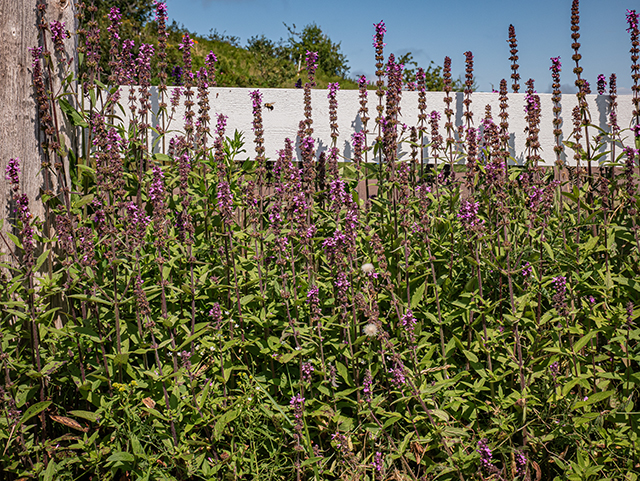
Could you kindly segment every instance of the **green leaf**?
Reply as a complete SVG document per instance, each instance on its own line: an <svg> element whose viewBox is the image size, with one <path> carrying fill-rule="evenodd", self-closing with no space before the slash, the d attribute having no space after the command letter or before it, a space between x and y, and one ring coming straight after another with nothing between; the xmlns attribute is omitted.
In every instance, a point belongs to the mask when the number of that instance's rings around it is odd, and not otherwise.
<svg viewBox="0 0 640 481"><path fill-rule="evenodd" d="M80 208L92 202L94 198L94 194L90 194L84 196L78 200L74 202L73 203L73 208Z"/></svg>
<svg viewBox="0 0 640 481"><path fill-rule="evenodd" d="M40 413L45 410L51 405L52 401L42 401L44 402L39 402L30 406L24 413L21 419L18 424L18 428L27 421L33 417L38 415Z"/></svg>
<svg viewBox="0 0 640 481"><path fill-rule="evenodd" d="M88 302L92 302L99 303L109 306L113 305L112 304L112 302L97 297L93 297L85 294L70 294L66 296L68 297L75 298Z"/></svg>
<svg viewBox="0 0 640 481"><path fill-rule="evenodd" d="M44 474L43 481L53 481L54 479L54 475L58 472L57 465L54 460L50 460L46 470Z"/></svg>
<svg viewBox="0 0 640 481"><path fill-rule="evenodd" d="M255 296L253 295L246 295L240 299L240 304L243 306L247 304L253 300Z"/></svg>
<svg viewBox="0 0 640 481"><path fill-rule="evenodd" d="M299 354L300 354L300 351L292 351L283 355L276 359L280 362L280 363L285 364L295 357Z"/></svg>
<svg viewBox="0 0 640 481"><path fill-rule="evenodd" d="M594 337L598 334L598 331L592 331L588 333L588 334L584 336L574 344L574 352L577 353Z"/></svg>
<svg viewBox="0 0 640 481"><path fill-rule="evenodd" d="M437 409L433 409L432 411L431 409L431 414L432 414L440 419L445 422L449 422L449 416L445 411Z"/></svg>
<svg viewBox="0 0 640 481"><path fill-rule="evenodd" d="M411 299L411 309L415 309L421 300L422 300L426 286L426 281L420 285L414 292Z"/></svg>
<svg viewBox="0 0 640 481"><path fill-rule="evenodd" d="M89 128L89 124L85 121L80 113L71 105L69 101L63 98L59 98L58 102L61 109L66 115L69 120L73 125L78 126L85 128Z"/></svg>
<svg viewBox="0 0 640 481"><path fill-rule="evenodd" d="M117 365L126 365L128 362L129 357L129 353L125 351L125 353L116 354L114 357L114 363Z"/></svg>
<svg viewBox="0 0 640 481"><path fill-rule="evenodd" d="M35 270L38 271L47 258L49 254L50 250L46 248L38 258L35 265Z"/></svg>
<svg viewBox="0 0 640 481"><path fill-rule="evenodd" d="M574 421L575 426L577 427L591 422L599 416L600 414L596 412L588 412L581 416L575 418Z"/></svg>
<svg viewBox="0 0 640 481"><path fill-rule="evenodd" d="M178 348L178 351L182 350L182 349L196 339L200 337L204 334L208 332L208 330L205 325L205 327L199 330L192 335L187 338Z"/></svg>
<svg viewBox="0 0 640 481"><path fill-rule="evenodd" d="M214 439L219 440L226 426L232 421L237 418L239 413L235 410L231 410L222 415L216 422L214 429Z"/></svg>
<svg viewBox="0 0 640 481"><path fill-rule="evenodd" d="M336 367L337 371L344 380L348 383L349 381L349 374L347 369L345 365L340 362L336 362Z"/></svg>
<svg viewBox="0 0 640 481"><path fill-rule="evenodd" d="M598 242L599 238L600 237L595 237L593 236L589 238L589 239L584 245L583 249L585 254L589 253L590 251L594 249Z"/></svg>
<svg viewBox="0 0 640 481"><path fill-rule="evenodd" d="M115 463L120 462L125 463L125 462L129 463L133 463L135 461L135 457L131 454L127 452L118 452L113 454L107 458L107 462L111 462Z"/></svg>
<svg viewBox="0 0 640 481"><path fill-rule="evenodd" d="M392 413L390 417L387 419L383 425L383 429L385 429L390 426L402 419L401 415L396 413Z"/></svg>
<svg viewBox="0 0 640 481"><path fill-rule="evenodd" d="M168 418L163 415L157 410L153 408L149 408L145 406L143 409L148 412L155 417L168 422L169 420Z"/></svg>
<svg viewBox="0 0 640 481"><path fill-rule="evenodd" d="M605 400L612 396L616 391L611 390L609 391L597 392L597 393L589 395L585 401L580 401L576 403L573 407L574 410L579 408L597 403Z"/></svg>
<svg viewBox="0 0 640 481"><path fill-rule="evenodd" d="M476 363L478 362L478 358L475 354L470 351L466 350L463 349L463 352L466 358L471 362Z"/></svg>
<svg viewBox="0 0 640 481"><path fill-rule="evenodd" d="M97 421L99 417L97 413L88 411L79 410L75 410L73 411L69 411L69 414L73 415L73 416L82 418L92 422L97 422Z"/></svg>
<svg viewBox="0 0 640 481"><path fill-rule="evenodd" d="M6 232L6 234L11 240L19 249L23 249L23 247L20 241L17 236L16 236L10 232Z"/></svg>

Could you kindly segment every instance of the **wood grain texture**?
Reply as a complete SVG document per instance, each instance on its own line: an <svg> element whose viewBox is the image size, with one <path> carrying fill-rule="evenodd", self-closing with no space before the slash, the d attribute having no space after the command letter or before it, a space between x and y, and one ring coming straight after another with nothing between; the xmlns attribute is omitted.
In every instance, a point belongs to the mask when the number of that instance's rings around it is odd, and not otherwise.
<svg viewBox="0 0 640 481"><path fill-rule="evenodd" d="M37 108L33 85L30 47L43 46L38 30L39 15L36 0L0 0L0 199L0 219L4 219L3 234L8 231L8 222L13 216L13 203L9 183L5 179L5 168L11 158L19 158L21 170L20 179L22 191L29 196L31 212L36 216L44 219L44 209L40 201L40 190L44 185L44 175L41 166L45 158L40 144L43 137L37 117ZM73 34L76 29L76 20L74 14L74 3L70 0L55 0L48 3L45 18L48 23L55 20L65 23L67 28ZM75 35L65 42L66 54L70 58L75 55ZM59 92L60 84L59 75L54 75L53 92ZM9 247L0 238L0 253L8 253ZM47 31L46 45L49 50L53 50L50 35ZM58 121L63 119L58 111Z"/></svg>

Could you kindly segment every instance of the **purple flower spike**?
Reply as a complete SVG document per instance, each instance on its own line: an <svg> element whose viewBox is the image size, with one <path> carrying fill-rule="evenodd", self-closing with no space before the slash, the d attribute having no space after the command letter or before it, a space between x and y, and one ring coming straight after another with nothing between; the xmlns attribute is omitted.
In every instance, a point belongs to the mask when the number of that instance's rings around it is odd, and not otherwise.
<svg viewBox="0 0 640 481"><path fill-rule="evenodd" d="M605 91L606 87L606 79L604 75L603 74L599 74L597 78L597 90L599 95L603 95Z"/></svg>
<svg viewBox="0 0 640 481"><path fill-rule="evenodd" d="M373 380L371 372L368 368L363 381L363 395L365 402L370 403L372 399L372 388Z"/></svg>
<svg viewBox="0 0 640 481"><path fill-rule="evenodd" d="M383 456L381 452L376 452L374 456L373 465L374 468L376 472L376 476L382 476L384 471Z"/></svg>
<svg viewBox="0 0 640 481"><path fill-rule="evenodd" d="M64 22L52 21L49 26L50 31L51 35L56 51L64 52L64 39L70 38L70 34L66 28Z"/></svg>
<svg viewBox="0 0 640 481"><path fill-rule="evenodd" d="M112 7L108 16L111 23L107 29L111 36L115 40L119 40L120 38L119 34L119 30L121 23L122 16L118 7Z"/></svg>
<svg viewBox="0 0 640 481"><path fill-rule="evenodd" d="M302 364L302 380L305 382L310 382L315 369L311 363L307 362Z"/></svg>
<svg viewBox="0 0 640 481"><path fill-rule="evenodd" d="M10 160L5 170L6 174L6 179L11 182L13 191L17 191L19 188L19 175L21 171L19 166L20 160L17 158Z"/></svg>
<svg viewBox="0 0 640 481"><path fill-rule="evenodd" d="M308 76L311 83L314 76L318 66L317 64L318 56L318 52L313 52L306 50L306 60L307 70Z"/></svg>
<svg viewBox="0 0 640 481"><path fill-rule="evenodd" d="M413 315L412 311L409 308L404 315L401 320L402 325L412 343L415 343L415 325L417 321Z"/></svg>
<svg viewBox="0 0 640 481"><path fill-rule="evenodd" d="M399 389L403 387L406 381L405 373L405 369L403 363L398 360L395 364L393 369L389 370L389 373L392 377L391 382L395 387Z"/></svg>
<svg viewBox="0 0 640 481"><path fill-rule="evenodd" d="M303 416L304 410L305 398L299 393L291 398L290 404L294 411L294 417L296 421L294 428L296 432L294 436L296 441L296 445L294 449L299 450L303 450L301 445L302 437L302 431L304 427Z"/></svg>
<svg viewBox="0 0 640 481"><path fill-rule="evenodd" d="M256 90L249 93L252 99L254 111L261 108L262 100L262 95L260 91Z"/></svg>
<svg viewBox="0 0 640 481"><path fill-rule="evenodd" d="M164 174L162 170L159 166L153 166L153 180L149 192L149 197L154 204L164 199Z"/></svg>
<svg viewBox="0 0 640 481"><path fill-rule="evenodd" d="M482 468L486 471L491 472L493 467L492 462L492 453L489 447L488 448L488 443L487 439L483 439L478 442L478 447L477 451L480 455Z"/></svg>
<svg viewBox="0 0 640 481"><path fill-rule="evenodd" d="M484 221L478 218L479 202L464 200L461 206L460 211L457 216L465 227L473 229L482 226Z"/></svg>
<svg viewBox="0 0 640 481"><path fill-rule="evenodd" d="M629 27L627 30L628 32L634 29L638 29L638 24L639 14L637 14L635 9L631 10L627 9L626 18Z"/></svg>
<svg viewBox="0 0 640 481"><path fill-rule="evenodd" d="M374 25L376 32L374 35L374 40L373 44L374 48L380 48L386 45L383 41L384 35L387 32L384 21L382 21Z"/></svg>
<svg viewBox="0 0 640 481"><path fill-rule="evenodd" d="M518 452L515 454L516 470L518 475L521 475L525 473L527 464L527 459L523 452Z"/></svg>
<svg viewBox="0 0 640 481"><path fill-rule="evenodd" d="M156 8L156 20L162 19L166 19L167 15L167 7L166 3L155 0L153 0L153 4Z"/></svg>

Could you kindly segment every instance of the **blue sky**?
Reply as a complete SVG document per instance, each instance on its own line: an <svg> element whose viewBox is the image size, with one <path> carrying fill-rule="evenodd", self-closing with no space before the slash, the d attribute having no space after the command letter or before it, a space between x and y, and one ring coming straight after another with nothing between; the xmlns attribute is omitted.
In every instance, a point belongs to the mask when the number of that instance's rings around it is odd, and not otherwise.
<svg viewBox="0 0 640 481"><path fill-rule="evenodd" d="M420 66L427 67L431 60L441 66L445 56L451 56L453 77L464 74L464 52L471 50L475 58L475 76L480 91L491 91L492 86L498 87L500 79L510 77L509 48L507 42L509 23L515 25L518 42L521 82L534 77L538 92L549 92L551 87L550 57L560 56L563 65L562 84L573 85L574 80L570 32L571 0L488 0L480 1L458 0L398 0L353 2L346 0L295 1L291 0L167 0L168 16L192 31L205 35L211 30L239 37L243 46L251 36L262 34L275 41L289 36L283 22L300 28L315 21L333 42L341 42L341 50L349 60L350 76L365 74L372 79L375 71L374 51L372 46L373 24L383 19L387 27L385 54L401 55L410 51ZM595 87L597 75L602 73L608 78L611 73L617 73L619 93L630 93L630 38L626 30L626 9L639 7L635 0L584 0L580 3L581 63L585 78Z"/></svg>

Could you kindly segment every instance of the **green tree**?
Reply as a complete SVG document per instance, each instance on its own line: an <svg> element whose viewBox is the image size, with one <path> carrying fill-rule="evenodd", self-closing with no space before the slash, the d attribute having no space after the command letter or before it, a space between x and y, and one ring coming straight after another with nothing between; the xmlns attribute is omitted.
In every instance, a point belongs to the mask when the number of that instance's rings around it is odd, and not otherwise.
<svg viewBox="0 0 640 481"><path fill-rule="evenodd" d="M318 69L330 76L346 77L349 70L348 61L346 57L340 50L340 43L334 43L322 30L317 24L313 23L304 27L301 32L297 32L295 24L291 27L285 24L290 34L287 45L283 47L282 54L287 56L293 62L297 65L303 64L307 51L318 52Z"/></svg>
<svg viewBox="0 0 640 481"><path fill-rule="evenodd" d="M265 86L270 87L278 87L285 83L295 75L294 66L286 57L281 43L277 43L263 35L251 37L247 43L247 50L252 54L258 74Z"/></svg>

